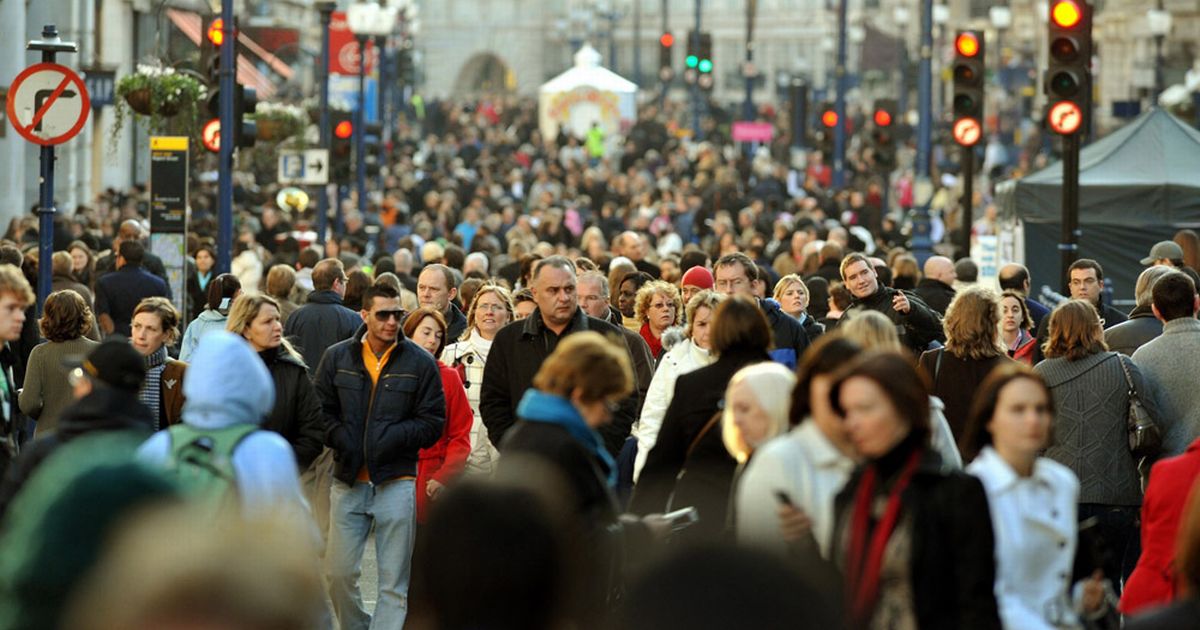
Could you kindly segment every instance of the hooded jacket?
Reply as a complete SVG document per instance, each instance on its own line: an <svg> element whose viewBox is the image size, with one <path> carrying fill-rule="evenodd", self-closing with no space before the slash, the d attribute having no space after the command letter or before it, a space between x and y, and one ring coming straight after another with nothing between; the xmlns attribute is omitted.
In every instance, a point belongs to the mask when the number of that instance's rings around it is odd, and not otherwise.
<svg viewBox="0 0 1200 630"><path fill-rule="evenodd" d="M180 361L191 362L193 354L196 350L201 339L212 331L224 330L228 319L227 315L223 315L218 311L206 309L187 327L180 348Z"/></svg>
<svg viewBox="0 0 1200 630"><path fill-rule="evenodd" d="M183 423L200 430L224 428L243 423L261 425L274 406L275 390L270 373L246 340L224 331L214 331L205 335L194 353L184 377L183 389L186 400L183 410ZM245 437L234 450L231 458L243 514L267 514L276 506L305 505L299 482L296 460L292 447L280 434L261 429ZM171 433L162 431L153 435L138 451L138 458L152 465L167 466L171 452Z"/></svg>
<svg viewBox="0 0 1200 630"><path fill-rule="evenodd" d="M326 429L326 444L335 451L336 464L334 477L350 486L365 465L372 483L381 483L403 476L416 477L419 450L434 445L442 435L446 416L446 406L439 369L433 356L399 333L397 342L374 385L363 361L362 348L367 328L364 324L352 337L329 348L317 369L314 384L321 402Z"/></svg>

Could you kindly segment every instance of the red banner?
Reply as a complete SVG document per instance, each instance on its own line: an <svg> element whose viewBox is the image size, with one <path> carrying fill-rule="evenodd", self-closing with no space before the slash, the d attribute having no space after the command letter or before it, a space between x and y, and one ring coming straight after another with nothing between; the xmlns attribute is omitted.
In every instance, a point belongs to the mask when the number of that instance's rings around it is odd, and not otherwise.
<svg viewBox="0 0 1200 630"><path fill-rule="evenodd" d="M347 22L346 12L333 12L330 27L330 65L329 70L333 74L358 76L360 69L360 56L358 43ZM373 75L377 66L378 52L371 41L367 42L367 75Z"/></svg>

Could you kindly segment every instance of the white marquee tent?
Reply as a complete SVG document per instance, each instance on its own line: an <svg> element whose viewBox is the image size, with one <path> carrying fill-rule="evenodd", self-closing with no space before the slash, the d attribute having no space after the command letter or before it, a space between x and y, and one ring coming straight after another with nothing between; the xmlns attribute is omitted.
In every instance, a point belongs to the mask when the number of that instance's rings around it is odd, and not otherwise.
<svg viewBox="0 0 1200 630"><path fill-rule="evenodd" d="M539 91L539 127L544 137L551 138L559 134L560 126L568 133L583 139L593 123L599 123L607 138L627 132L636 120L636 95L638 88L636 84L601 66L601 54L586 43L574 56L575 66L544 84Z"/></svg>

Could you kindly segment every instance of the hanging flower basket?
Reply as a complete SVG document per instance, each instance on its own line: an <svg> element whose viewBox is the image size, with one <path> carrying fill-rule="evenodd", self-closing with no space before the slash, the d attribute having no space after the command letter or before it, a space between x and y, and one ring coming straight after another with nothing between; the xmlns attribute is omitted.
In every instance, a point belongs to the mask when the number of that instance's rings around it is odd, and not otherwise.
<svg viewBox="0 0 1200 630"><path fill-rule="evenodd" d="M201 81L185 72L176 72L174 68L153 64L138 64L135 72L123 76L118 80L115 91L118 98L115 108L115 123L112 137L114 141L128 116L132 113L138 121L147 124L150 130L155 132L165 130L167 119L187 113L186 125L194 125L197 117L198 105L205 98L206 88Z"/></svg>
<svg viewBox="0 0 1200 630"><path fill-rule="evenodd" d="M279 142L301 133L310 124L308 114L304 108L292 105L263 102L257 104L255 116L258 139L267 142Z"/></svg>
<svg viewBox="0 0 1200 630"><path fill-rule="evenodd" d="M152 115L153 111L151 91L149 87L146 87L128 92L124 95L125 100L131 110L140 115L148 116Z"/></svg>

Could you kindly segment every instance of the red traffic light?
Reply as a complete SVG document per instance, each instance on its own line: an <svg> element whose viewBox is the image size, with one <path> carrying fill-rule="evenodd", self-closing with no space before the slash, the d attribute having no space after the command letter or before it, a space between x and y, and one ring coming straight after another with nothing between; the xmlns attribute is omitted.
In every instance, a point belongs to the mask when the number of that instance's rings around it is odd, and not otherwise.
<svg viewBox="0 0 1200 630"><path fill-rule="evenodd" d="M963 32L958 35L955 42L956 53L965 57L974 57L980 53L980 43L976 34L972 32Z"/></svg>
<svg viewBox="0 0 1200 630"><path fill-rule="evenodd" d="M219 47L223 44L224 38L224 27L222 18L215 18L210 24L207 30L206 35L208 39L214 46Z"/></svg>
<svg viewBox="0 0 1200 630"><path fill-rule="evenodd" d="M1053 3L1050 13L1051 19L1056 26L1069 29L1078 26L1083 18L1083 11L1079 4L1074 0L1058 0Z"/></svg>
<svg viewBox="0 0 1200 630"><path fill-rule="evenodd" d="M980 122L973 118L962 118L955 122L953 129L953 136L955 141L961 146L968 147L973 146L978 143L982 136L982 128Z"/></svg>
<svg viewBox="0 0 1200 630"><path fill-rule="evenodd" d="M661 35L660 40L660 44L664 47L669 47L673 46L674 42L674 38L673 34L669 32L666 32Z"/></svg>
<svg viewBox="0 0 1200 630"><path fill-rule="evenodd" d="M838 113L834 110L826 110L821 117L821 121L824 126L828 128L833 128L837 126L838 122Z"/></svg>
<svg viewBox="0 0 1200 630"><path fill-rule="evenodd" d="M1079 105L1071 101L1061 101L1052 106L1048 115L1048 123L1053 131L1061 135L1070 135L1076 133L1082 125L1083 115Z"/></svg>
<svg viewBox="0 0 1200 630"><path fill-rule="evenodd" d="M218 153L220 149L220 122L219 118L213 118L206 123L202 129L201 137L204 147L212 153Z"/></svg>
<svg viewBox="0 0 1200 630"><path fill-rule="evenodd" d="M874 114L874 121L877 127L889 127L892 123L892 115L886 110L876 110Z"/></svg>
<svg viewBox="0 0 1200 630"><path fill-rule="evenodd" d="M353 134L353 124L349 121L344 120L336 124L334 130L334 134L336 138L344 140L350 138Z"/></svg>

